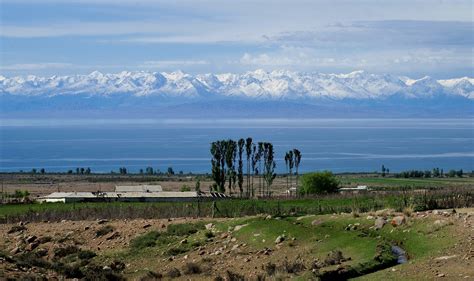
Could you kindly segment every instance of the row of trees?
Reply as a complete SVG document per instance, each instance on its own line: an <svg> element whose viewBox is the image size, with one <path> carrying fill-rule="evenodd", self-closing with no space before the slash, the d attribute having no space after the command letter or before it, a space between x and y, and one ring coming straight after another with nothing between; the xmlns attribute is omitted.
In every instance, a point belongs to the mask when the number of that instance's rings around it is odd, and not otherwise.
<svg viewBox="0 0 474 281"><path fill-rule="evenodd" d="M444 173L443 169L435 168L430 171L430 170L421 171L423 170L415 170L405 171L395 174L395 177L400 178L436 178L451 177L449 178L456 177L462 177L464 173L462 169L458 170L449 170L448 173Z"/></svg>
<svg viewBox="0 0 474 281"><path fill-rule="evenodd" d="M285 157L284 158L287 171L288 175L287 176L287 188L289 191L291 186L292 188L292 182L293 168L295 168L296 180L296 190L298 193L298 179L299 175L298 171L302 156L300 151L297 149L293 149L285 153Z"/></svg>
<svg viewBox="0 0 474 281"><path fill-rule="evenodd" d="M211 143L211 152L212 158L211 162L212 166L212 177L215 182L215 189L221 192L226 192L226 183L228 183L227 188L230 194L238 185L240 196L253 197L256 195L255 182L256 177L258 180L258 185L257 194L261 196L271 196L271 187L276 176L275 169L276 165L273 144L266 142L260 142L254 143L252 138L249 138L236 141L230 139L217 141ZM286 153L285 160L289 174L288 184L291 182L292 169L296 167L296 181L298 186L298 168L301 161L301 154L299 150L295 149ZM244 190L244 160L246 163L246 182Z"/></svg>
<svg viewBox="0 0 474 281"><path fill-rule="evenodd" d="M256 195L254 182L256 177L258 180L258 188L257 193L261 196L271 196L271 187L276 176L275 169L276 165L273 144L268 142L260 142L254 143L252 138L244 139L242 138L237 141L231 140L221 140L212 142L210 150L212 158L211 160L212 168L212 178L215 182L214 189L220 192L225 192L227 184L227 190L231 193L238 187L241 197L253 197ZM246 178L244 187L244 160L246 163Z"/></svg>

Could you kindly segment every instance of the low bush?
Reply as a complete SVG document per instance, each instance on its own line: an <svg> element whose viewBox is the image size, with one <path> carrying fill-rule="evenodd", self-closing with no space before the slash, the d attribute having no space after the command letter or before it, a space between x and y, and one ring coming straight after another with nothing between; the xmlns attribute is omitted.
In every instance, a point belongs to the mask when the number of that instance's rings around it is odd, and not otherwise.
<svg viewBox="0 0 474 281"><path fill-rule="evenodd" d="M201 268L197 263L189 262L187 263L186 263L183 269L184 274L188 275L193 274L198 274L202 273L202 269Z"/></svg>
<svg viewBox="0 0 474 281"><path fill-rule="evenodd" d="M65 246L67 247L55 248L53 252L54 254L54 258L61 258L69 255L74 254L80 251L80 250L78 247L74 246Z"/></svg>
<svg viewBox="0 0 474 281"><path fill-rule="evenodd" d="M200 230L206 229L205 228L204 223L196 223L194 224L173 224L169 225L167 229L167 233L170 235L181 236L190 235L196 233Z"/></svg>
<svg viewBox="0 0 474 281"><path fill-rule="evenodd" d="M161 233L157 231L150 231L143 235L137 237L132 240L130 245L132 249L141 249L149 247L153 247L157 245L157 240L161 235Z"/></svg>
<svg viewBox="0 0 474 281"><path fill-rule="evenodd" d="M112 226L108 225L101 227L100 229L96 231L96 237L100 237L105 235L114 231L114 228Z"/></svg>
<svg viewBox="0 0 474 281"><path fill-rule="evenodd" d="M167 272L166 276L170 278L177 278L181 276L181 272L177 268L173 268L171 269Z"/></svg>
<svg viewBox="0 0 474 281"><path fill-rule="evenodd" d="M84 260L88 260L94 258L96 255L97 254L92 251L88 250L81 250L78 254L79 259Z"/></svg>

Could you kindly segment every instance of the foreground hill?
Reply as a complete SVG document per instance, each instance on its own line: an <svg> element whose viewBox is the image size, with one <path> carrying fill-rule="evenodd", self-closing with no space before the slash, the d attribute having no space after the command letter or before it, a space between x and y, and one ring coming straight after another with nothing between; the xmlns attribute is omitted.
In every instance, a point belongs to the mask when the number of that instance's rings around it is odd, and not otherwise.
<svg viewBox="0 0 474 281"><path fill-rule="evenodd" d="M174 117L191 116L219 116L286 117L290 116L303 117L386 116L434 116L439 117L472 115L474 103L474 79L466 77L447 80L436 80L427 76L418 80L390 75L372 74L362 71L357 71L347 74L304 73L287 71L266 72L262 70L240 74L205 74L191 75L179 71L170 73L146 72L123 72L115 74L104 74L96 71L86 75L42 77L34 76L6 78L0 75L0 95L2 99L2 112L9 116L23 116L36 113L64 115L78 115L99 112L104 117L121 115L145 117L162 116Z"/></svg>
<svg viewBox="0 0 474 281"><path fill-rule="evenodd" d="M344 280L351 277L360 277L364 280L434 280L443 277L447 280L471 280L473 276L471 239L473 222L472 209L418 212L402 214L386 209L370 213L353 215L347 214L292 216L273 217L264 215L234 219L148 219L44 222L0 225L0 234L5 238L0 243L0 278L26 279L87 278L106 280L120 280L125 277L131 280L155 280L159 279L194 280Z"/></svg>

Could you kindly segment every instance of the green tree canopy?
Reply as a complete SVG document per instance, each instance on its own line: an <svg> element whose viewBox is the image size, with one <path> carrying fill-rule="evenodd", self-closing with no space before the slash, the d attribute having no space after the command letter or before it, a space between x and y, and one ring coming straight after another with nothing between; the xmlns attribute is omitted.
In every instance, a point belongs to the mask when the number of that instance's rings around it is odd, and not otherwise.
<svg viewBox="0 0 474 281"><path fill-rule="evenodd" d="M302 177L302 186L299 191L301 195L314 194L321 194L337 192L339 187L339 183L335 176L329 171L325 171L321 172L317 172L305 174Z"/></svg>

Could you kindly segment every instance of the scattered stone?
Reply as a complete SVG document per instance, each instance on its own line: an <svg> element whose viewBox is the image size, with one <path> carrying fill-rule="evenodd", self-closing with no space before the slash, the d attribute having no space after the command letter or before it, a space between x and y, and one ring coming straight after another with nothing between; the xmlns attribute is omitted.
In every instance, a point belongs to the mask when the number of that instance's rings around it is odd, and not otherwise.
<svg viewBox="0 0 474 281"><path fill-rule="evenodd" d="M29 236L25 239L26 243L31 243L37 239L37 236L33 235Z"/></svg>
<svg viewBox="0 0 474 281"><path fill-rule="evenodd" d="M275 241L275 245L276 244L282 243L285 239L286 238L285 235L281 235L277 237Z"/></svg>
<svg viewBox="0 0 474 281"><path fill-rule="evenodd" d="M211 230L214 226L214 224L212 223L207 224L205 226L206 230Z"/></svg>
<svg viewBox="0 0 474 281"><path fill-rule="evenodd" d="M114 233L107 237L106 240L112 240L117 238L120 237L120 233L118 232L114 232Z"/></svg>
<svg viewBox="0 0 474 281"><path fill-rule="evenodd" d="M448 260L454 258L455 258L459 255L453 255L449 256L443 256L433 259L438 261L443 260Z"/></svg>
<svg viewBox="0 0 474 281"><path fill-rule="evenodd" d="M221 234L220 238L223 239L227 238L229 235L230 234L226 232L222 234Z"/></svg>
<svg viewBox="0 0 474 281"><path fill-rule="evenodd" d="M244 227L248 225L249 224L246 224L242 225L238 225L234 227L234 231L238 231Z"/></svg>
<svg viewBox="0 0 474 281"><path fill-rule="evenodd" d="M366 219L369 220L371 220L375 218L374 216L370 215L368 215Z"/></svg>
<svg viewBox="0 0 474 281"><path fill-rule="evenodd" d="M229 241L234 242L236 242L238 240L234 237Z"/></svg>
<svg viewBox="0 0 474 281"><path fill-rule="evenodd" d="M405 216L398 216L394 217L391 221L391 225L395 227L399 226L406 223L406 219Z"/></svg>
<svg viewBox="0 0 474 281"><path fill-rule="evenodd" d="M104 224L110 222L106 219L101 219L96 222L99 224Z"/></svg>
<svg viewBox="0 0 474 281"><path fill-rule="evenodd" d="M23 225L18 225L16 226L12 226L10 230L9 229L8 234L13 234L11 233L19 232L27 230L27 228Z"/></svg>
<svg viewBox="0 0 474 281"><path fill-rule="evenodd" d="M31 251L38 247L40 243L37 241L35 241L27 245L26 249L27 251Z"/></svg>
<svg viewBox="0 0 474 281"><path fill-rule="evenodd" d="M14 255L20 252L21 252L21 251L20 247L17 247L13 248L10 252L10 254Z"/></svg>
<svg viewBox="0 0 474 281"><path fill-rule="evenodd" d="M374 223L374 227L376 230L384 228L382 227L388 222L383 218L377 218Z"/></svg>
<svg viewBox="0 0 474 281"><path fill-rule="evenodd" d="M233 246L231 250L232 251L234 251L238 249L239 248L239 244L237 244Z"/></svg>

